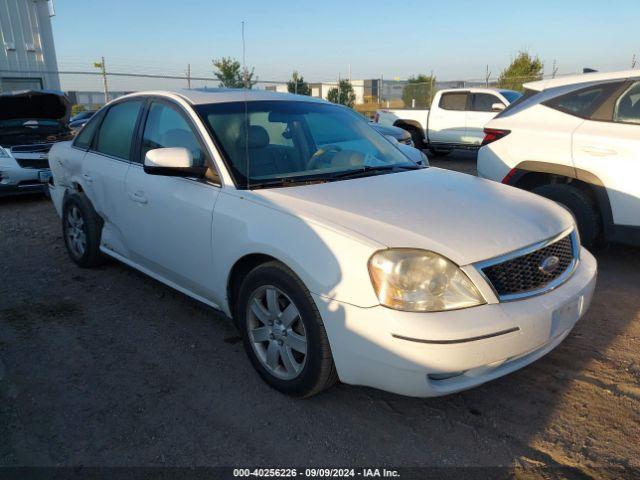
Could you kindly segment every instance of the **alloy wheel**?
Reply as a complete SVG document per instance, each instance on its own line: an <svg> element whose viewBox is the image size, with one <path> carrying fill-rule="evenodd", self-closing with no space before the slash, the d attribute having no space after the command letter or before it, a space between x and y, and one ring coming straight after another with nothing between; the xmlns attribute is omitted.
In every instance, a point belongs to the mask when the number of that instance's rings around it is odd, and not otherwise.
<svg viewBox="0 0 640 480"><path fill-rule="evenodd" d="M81 213L77 206L73 205L67 210L66 221L66 238L67 244L72 253L76 258L80 258L85 254L87 246L87 239L85 229L85 223Z"/></svg>
<svg viewBox="0 0 640 480"><path fill-rule="evenodd" d="M292 380L299 376L305 366L307 357L307 338L306 331L297 307L291 299L282 290L272 285L258 287L251 295L247 307L246 318L250 343L257 357L262 365L269 373L282 380Z"/></svg>

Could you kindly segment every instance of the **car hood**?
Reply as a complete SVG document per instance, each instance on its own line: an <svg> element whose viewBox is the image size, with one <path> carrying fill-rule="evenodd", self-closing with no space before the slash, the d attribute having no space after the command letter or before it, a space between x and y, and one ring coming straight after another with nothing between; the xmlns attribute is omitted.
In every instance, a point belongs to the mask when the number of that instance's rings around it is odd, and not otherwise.
<svg viewBox="0 0 640 480"><path fill-rule="evenodd" d="M311 185L253 191L258 202L271 207L341 230L346 234L353 233L366 237L383 247L403 247L427 249L444 255L461 266L492 258L552 237L573 226L573 218L568 212L551 201L525 191L468 175L436 168L420 170Z"/></svg>
<svg viewBox="0 0 640 480"><path fill-rule="evenodd" d="M54 120L64 124L68 123L71 112L71 108L70 103L67 98L62 92L43 90L27 90L0 94L0 121L17 119Z"/></svg>

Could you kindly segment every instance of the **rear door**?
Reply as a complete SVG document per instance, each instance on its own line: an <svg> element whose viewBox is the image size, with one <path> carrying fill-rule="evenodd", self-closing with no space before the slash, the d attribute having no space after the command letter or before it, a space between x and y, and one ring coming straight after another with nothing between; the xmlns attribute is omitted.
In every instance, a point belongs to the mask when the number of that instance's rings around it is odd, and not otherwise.
<svg viewBox="0 0 640 480"><path fill-rule="evenodd" d="M126 205L123 227L125 231L130 258L139 265L179 288L183 288L205 299L211 299L212 233L213 210L220 192L220 186L213 173L208 179L185 178L146 174L143 168L143 160L149 150L168 147L184 147L190 150L196 163L212 166L208 152L192 121L182 107L169 100L157 98L150 100L141 130L140 140L135 159L127 173L123 195Z"/></svg>
<svg viewBox="0 0 640 480"><path fill-rule="evenodd" d="M598 178L606 188L611 206L614 224L638 227L640 223L640 81L625 83L588 119L577 128L573 137L573 152L574 162L580 176L582 172L588 172Z"/></svg>
<svg viewBox="0 0 640 480"><path fill-rule="evenodd" d="M119 101L108 108L92 140L91 146L85 156L81 166L81 181L85 192L95 209L104 221L102 244L119 253L123 253L123 239L121 231L124 210L127 206L125 199L124 181L132 156L134 144L133 140L144 102L142 98Z"/></svg>
<svg viewBox="0 0 640 480"><path fill-rule="evenodd" d="M506 108L505 102L495 94L483 92L472 92L470 95L470 103L466 118L466 130L464 143L479 146L484 138L484 126L499 112L492 109L494 104L501 104Z"/></svg>
<svg viewBox="0 0 640 480"><path fill-rule="evenodd" d="M466 135L466 120L469 98L469 91L443 92L436 106L434 104L429 114L428 127L429 142L437 144L462 144Z"/></svg>

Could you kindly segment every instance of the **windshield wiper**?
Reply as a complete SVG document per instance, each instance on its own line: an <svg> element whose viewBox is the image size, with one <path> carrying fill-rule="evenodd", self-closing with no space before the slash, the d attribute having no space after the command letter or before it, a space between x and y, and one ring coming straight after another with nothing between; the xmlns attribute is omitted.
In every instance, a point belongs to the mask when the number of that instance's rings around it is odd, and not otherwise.
<svg viewBox="0 0 640 480"><path fill-rule="evenodd" d="M250 181L248 185L248 189L257 189L266 188L283 187L303 184L307 185L321 183L325 183L329 180L324 177L319 178L317 177L313 178L305 177L291 177L287 178L279 178L270 180L254 181Z"/></svg>
<svg viewBox="0 0 640 480"><path fill-rule="evenodd" d="M335 173L329 176L329 180L364 177L383 172L391 173L393 172L411 170L415 170L425 168L418 165L410 165L394 165L372 166L364 166L361 168Z"/></svg>

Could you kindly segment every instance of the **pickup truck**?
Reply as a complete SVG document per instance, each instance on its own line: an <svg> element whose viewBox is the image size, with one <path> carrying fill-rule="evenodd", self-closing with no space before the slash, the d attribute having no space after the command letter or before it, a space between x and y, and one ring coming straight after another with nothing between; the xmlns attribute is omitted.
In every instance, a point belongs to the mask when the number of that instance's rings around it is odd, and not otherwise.
<svg viewBox="0 0 640 480"><path fill-rule="evenodd" d="M484 126L497 114L521 96L519 92L501 89L479 88L467 88L463 89L450 89L438 91L434 97L430 109L382 109L377 111L374 121L383 125L389 125L403 128L411 134L416 148L429 148L434 155L444 155L456 148L476 150L480 147L484 136Z"/></svg>

